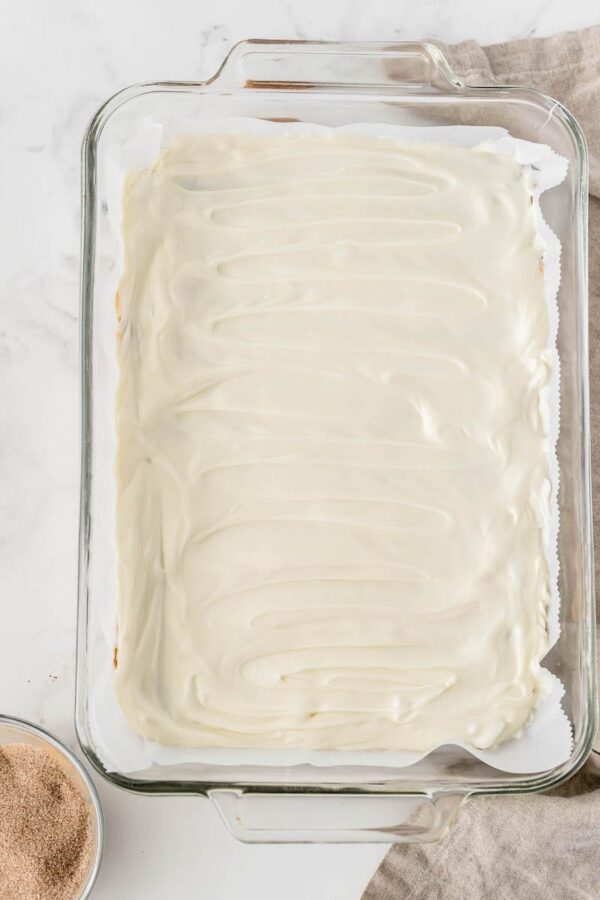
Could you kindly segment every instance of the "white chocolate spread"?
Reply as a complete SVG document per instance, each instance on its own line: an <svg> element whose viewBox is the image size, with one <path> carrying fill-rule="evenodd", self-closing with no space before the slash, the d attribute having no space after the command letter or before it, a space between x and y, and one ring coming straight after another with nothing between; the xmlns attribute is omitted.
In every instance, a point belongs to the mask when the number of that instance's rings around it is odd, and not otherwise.
<svg viewBox="0 0 600 900"><path fill-rule="evenodd" d="M150 169L128 175L124 196L125 269L120 289L117 531L119 558L117 697L133 731L160 743L205 747L423 750L454 741L487 748L520 732L541 694L550 585L545 541L550 495L548 452L549 321L529 178L513 158L483 149L411 144L332 132L322 136L215 135L177 138Z"/></svg>

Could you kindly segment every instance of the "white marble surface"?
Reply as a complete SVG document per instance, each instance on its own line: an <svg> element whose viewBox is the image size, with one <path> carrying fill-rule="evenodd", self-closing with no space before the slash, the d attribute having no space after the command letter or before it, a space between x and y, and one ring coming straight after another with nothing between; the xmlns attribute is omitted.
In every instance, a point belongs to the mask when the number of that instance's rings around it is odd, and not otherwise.
<svg viewBox="0 0 600 900"><path fill-rule="evenodd" d="M47 727L74 747L73 704L78 482L78 350L79 146L86 123L102 100L124 85L142 80L204 78L212 73L232 43L246 37L357 39L413 39L430 36L452 42L472 37L487 43L590 25L600 18L597 0L506 0L494 4L477 0L372 0L366 3L355 0L223 0L211 5L185 0L22 0L3 3L0 33L0 269L0 514L0 711L29 718ZM228 835L208 801L197 799L147 799L127 794L97 779L107 815L107 843L104 863L94 896L101 900L179 898L293 900L356 900L385 850L380 846L241 846Z"/></svg>

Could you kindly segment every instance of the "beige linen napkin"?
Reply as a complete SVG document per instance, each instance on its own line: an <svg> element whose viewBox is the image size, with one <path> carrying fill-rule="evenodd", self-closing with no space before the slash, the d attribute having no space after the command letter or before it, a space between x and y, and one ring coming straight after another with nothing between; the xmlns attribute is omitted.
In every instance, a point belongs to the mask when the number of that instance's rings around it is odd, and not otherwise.
<svg viewBox="0 0 600 900"><path fill-rule="evenodd" d="M548 794L477 798L467 803L447 837L437 843L421 845L396 845L391 849L364 892L362 900L552 900L600 898L600 763L594 754L580 772L564 786ZM468 84L515 84L535 87L563 102L575 115L586 134L590 156L590 356L594 518L596 541L596 581L600 584L600 246L600 26L582 31L482 48L473 41L442 48L455 72Z"/></svg>

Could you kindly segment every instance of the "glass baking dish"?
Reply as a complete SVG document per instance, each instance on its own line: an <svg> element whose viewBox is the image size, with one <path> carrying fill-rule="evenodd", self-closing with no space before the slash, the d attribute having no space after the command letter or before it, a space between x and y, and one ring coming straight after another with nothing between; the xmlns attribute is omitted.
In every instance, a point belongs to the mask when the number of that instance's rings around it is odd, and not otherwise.
<svg viewBox="0 0 600 900"><path fill-rule="evenodd" d="M94 766L118 786L149 794L197 794L210 796L235 836L246 841L425 841L440 838L468 796L547 790L569 777L583 762L591 749L596 723L595 630L592 557L587 345L587 158L584 138L576 121L561 104L531 89L508 87L467 87L454 75L439 48L427 43L392 44L246 41L234 47L216 75L206 83L147 83L125 89L109 100L94 116L83 143L82 334L82 452L76 724L81 746ZM167 121L174 116L197 120L236 116L337 125L362 121L432 126L443 124L493 125L505 128L515 137L547 144L569 161L566 181L542 196L543 213L562 243L559 342L561 365L561 428L558 446L559 461L561 634L545 663L565 684L564 706L573 724L573 748L570 760L553 770L533 775L507 774L486 765L457 747L443 747L411 767L337 766L168 766L155 764L135 775L111 772L96 736L89 701L107 643L102 636L102 607L116 590L116 557L114 541L114 404L115 296L120 275L120 249L114 235L114 217L119 215L121 185L108 162L110 152L148 128L148 121Z"/></svg>

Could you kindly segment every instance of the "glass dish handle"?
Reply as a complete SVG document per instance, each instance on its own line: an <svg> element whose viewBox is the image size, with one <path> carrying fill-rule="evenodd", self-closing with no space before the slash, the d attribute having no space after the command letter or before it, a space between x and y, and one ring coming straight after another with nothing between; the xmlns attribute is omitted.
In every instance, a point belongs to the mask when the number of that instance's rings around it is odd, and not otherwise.
<svg viewBox="0 0 600 900"><path fill-rule="evenodd" d="M228 789L215 789L207 792L232 834L241 841L249 843L328 842L334 843L365 842L397 843L434 841L443 836L456 817L459 809L468 796L465 792L432 795L348 793L332 794L308 793L274 793Z"/></svg>
<svg viewBox="0 0 600 900"><path fill-rule="evenodd" d="M208 83L219 89L230 88L298 90L322 87L364 89L372 90L374 86L415 91L427 87L446 92L456 90L464 87L437 46L428 42L370 43L348 43L297 41L248 40L236 44L228 54L218 72Z"/></svg>

